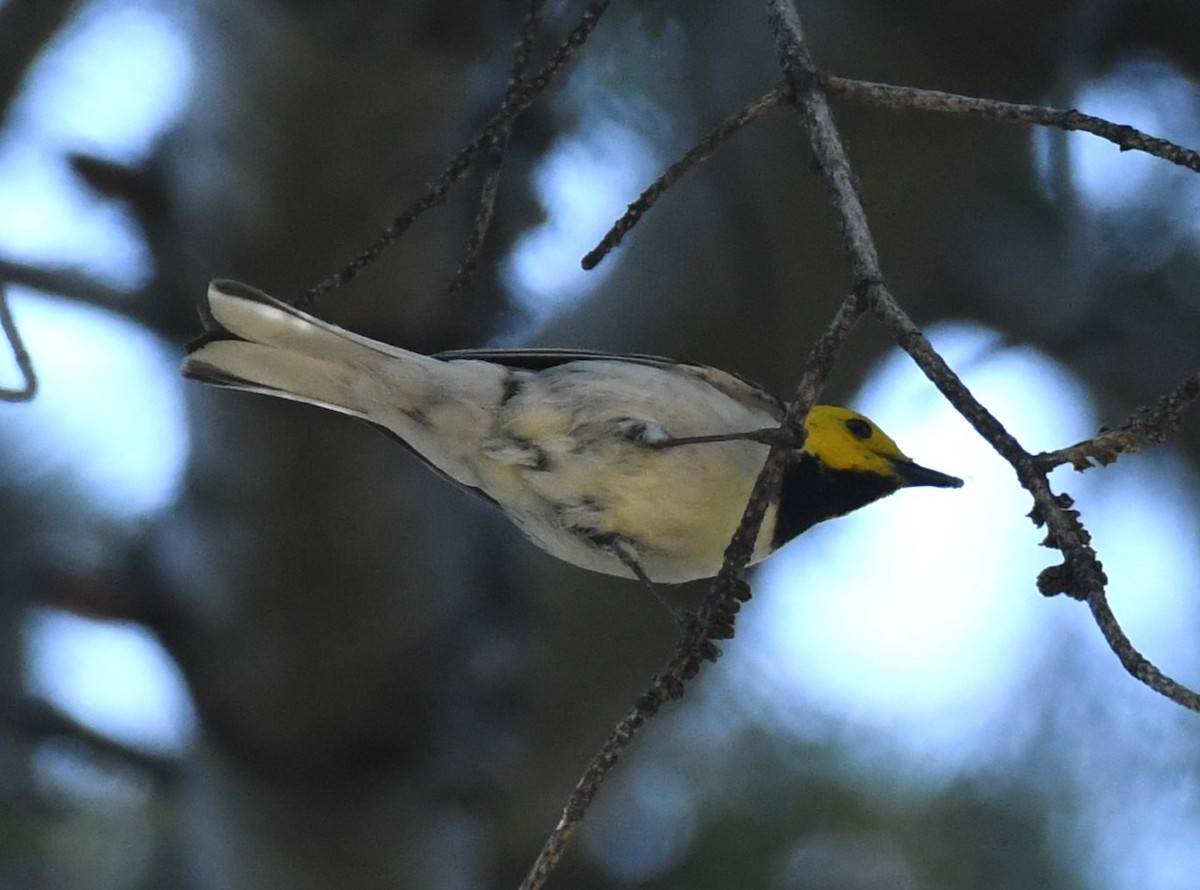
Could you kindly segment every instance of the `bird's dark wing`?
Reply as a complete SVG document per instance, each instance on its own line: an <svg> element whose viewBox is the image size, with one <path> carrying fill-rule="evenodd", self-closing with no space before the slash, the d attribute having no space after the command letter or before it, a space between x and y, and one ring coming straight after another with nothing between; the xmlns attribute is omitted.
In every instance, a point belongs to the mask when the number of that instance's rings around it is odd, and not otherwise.
<svg viewBox="0 0 1200 890"><path fill-rule="evenodd" d="M657 356L640 354L623 354L561 348L542 348L538 349L481 349L453 350L438 353L433 357L444 360L481 360L523 370L538 371L576 361L617 361L659 368L699 379L738 402L765 411L781 421L785 412L785 404L758 385L740 376L711 366Z"/></svg>

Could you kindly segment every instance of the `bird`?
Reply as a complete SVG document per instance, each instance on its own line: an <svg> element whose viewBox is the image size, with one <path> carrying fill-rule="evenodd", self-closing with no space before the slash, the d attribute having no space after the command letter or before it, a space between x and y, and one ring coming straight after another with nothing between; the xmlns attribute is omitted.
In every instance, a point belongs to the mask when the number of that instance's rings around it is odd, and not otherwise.
<svg viewBox="0 0 1200 890"><path fill-rule="evenodd" d="M201 313L206 331L187 346L182 376L203 383L308 403L365 420L395 437L444 478L496 505L530 540L551 555L583 569L660 585L716 576L769 452L762 431L780 427L786 404L745 378L710 366L647 355L555 349L466 349L426 355L383 343L338 327L239 281L212 280ZM759 562L816 523L846 514L908 486L961 487L962 479L914 463L873 421L847 408L818 404L807 414L804 443L789 454L778 489L767 508L750 562Z"/></svg>

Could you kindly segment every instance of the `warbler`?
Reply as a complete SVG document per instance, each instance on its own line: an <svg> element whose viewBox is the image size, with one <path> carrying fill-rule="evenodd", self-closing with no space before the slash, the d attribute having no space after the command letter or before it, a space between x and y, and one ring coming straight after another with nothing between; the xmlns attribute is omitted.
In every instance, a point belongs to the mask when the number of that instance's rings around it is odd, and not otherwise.
<svg viewBox="0 0 1200 890"><path fill-rule="evenodd" d="M565 350L461 350L426 356L348 332L235 281L215 280L207 290L206 333L189 345L182 375L205 383L310 403L369 421L394 435L441 475L497 505L533 542L555 557L588 570L655 583L674 583L715 576L770 448L764 442L736 438L780 425L785 405L742 377L708 366L655 357ZM806 442L785 466L779 491L766 512L752 558L756 563L811 526L911 486L960 487L961 479L915 464L870 419L845 408L820 405L809 411Z"/></svg>

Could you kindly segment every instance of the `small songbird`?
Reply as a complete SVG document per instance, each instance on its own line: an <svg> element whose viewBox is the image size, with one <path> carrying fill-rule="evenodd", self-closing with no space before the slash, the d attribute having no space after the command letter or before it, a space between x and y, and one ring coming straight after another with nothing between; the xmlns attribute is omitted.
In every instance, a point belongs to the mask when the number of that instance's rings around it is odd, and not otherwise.
<svg viewBox="0 0 1200 890"><path fill-rule="evenodd" d="M183 376L211 384L311 403L369 421L394 435L443 476L494 503L537 545L562 560L593 571L651 582L674 583L716 575L769 450L765 443L736 437L778 426L786 409L778 399L738 376L708 366L648 356L560 350L462 350L428 356L381 343L334 326L238 282L218 280L209 285L205 334L191 344L182 367ZM752 560L759 561L816 523L844 514L910 486L960 487L963 480L915 464L872 421L846 408L816 405L806 418L807 439L785 467L777 496L767 509Z"/></svg>

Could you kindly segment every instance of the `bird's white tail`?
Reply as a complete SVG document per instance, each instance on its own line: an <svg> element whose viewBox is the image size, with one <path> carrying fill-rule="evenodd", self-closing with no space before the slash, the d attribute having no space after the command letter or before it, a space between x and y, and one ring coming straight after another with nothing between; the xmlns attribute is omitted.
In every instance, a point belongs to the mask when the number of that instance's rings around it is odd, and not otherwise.
<svg viewBox="0 0 1200 890"><path fill-rule="evenodd" d="M397 434L430 462L469 485L471 475L453 453L445 453L445 441L477 442L490 425L491 410L503 388L498 368L479 362L448 362L375 341L325 322L243 284L226 280L215 280L208 289L208 332L190 346L182 367L183 376L206 383L310 403L374 422Z"/></svg>
<svg viewBox="0 0 1200 890"><path fill-rule="evenodd" d="M182 368L183 376L202 382L307 402L370 420L373 411L369 383L373 368L382 356L375 343L316 318L245 285L232 281L218 280L211 283L207 295L208 333L191 346ZM424 357L396 349L395 360L430 361Z"/></svg>

